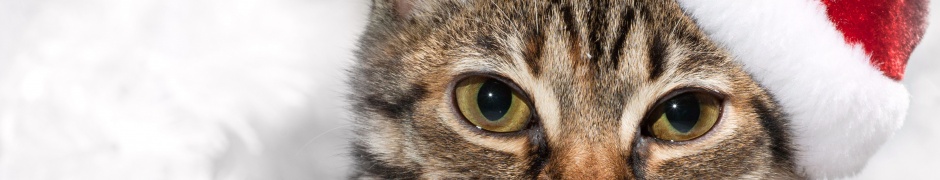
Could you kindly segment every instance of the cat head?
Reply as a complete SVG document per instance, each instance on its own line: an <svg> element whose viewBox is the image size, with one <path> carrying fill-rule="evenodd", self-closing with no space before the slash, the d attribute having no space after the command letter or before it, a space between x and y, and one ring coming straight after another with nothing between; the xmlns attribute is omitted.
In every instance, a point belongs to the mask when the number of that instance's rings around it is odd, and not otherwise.
<svg viewBox="0 0 940 180"><path fill-rule="evenodd" d="M357 65L351 71L353 111L356 115L356 135L352 155L357 161L354 178L430 178L465 177L488 178L572 178L583 179L644 178L660 179L763 178L792 178L801 176L794 169L794 152L787 120L774 99L722 49L708 39L675 2L584 1L397 1L375 0L368 27L360 42Z"/></svg>

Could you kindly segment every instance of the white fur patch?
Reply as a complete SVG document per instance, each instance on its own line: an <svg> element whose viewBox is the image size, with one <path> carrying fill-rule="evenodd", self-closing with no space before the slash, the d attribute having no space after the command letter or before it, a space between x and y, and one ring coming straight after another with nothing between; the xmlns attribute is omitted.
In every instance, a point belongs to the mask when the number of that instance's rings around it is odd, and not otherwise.
<svg viewBox="0 0 940 180"><path fill-rule="evenodd" d="M903 85L886 77L877 69L869 64L869 58L860 47L852 47L846 44L842 35L829 20L824 7L817 1L701 1L683 0L679 3L713 39L730 51L749 73L774 95L790 118L794 141L798 148L797 157L798 168L813 178L840 177L851 175L859 171L878 147L902 125L909 102L908 92Z"/></svg>

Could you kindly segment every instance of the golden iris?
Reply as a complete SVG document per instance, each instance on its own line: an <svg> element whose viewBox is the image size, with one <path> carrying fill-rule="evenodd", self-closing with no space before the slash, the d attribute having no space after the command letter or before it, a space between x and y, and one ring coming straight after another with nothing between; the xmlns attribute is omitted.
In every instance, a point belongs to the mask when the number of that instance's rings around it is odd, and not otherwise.
<svg viewBox="0 0 940 180"><path fill-rule="evenodd" d="M531 117L531 113L529 105L525 102L520 94L507 84L499 80L486 77L475 76L461 80L457 85L455 89L455 94L458 108L463 116L471 123L477 127L488 131L497 132L512 132L521 130L526 127Z"/></svg>
<svg viewBox="0 0 940 180"><path fill-rule="evenodd" d="M658 105L647 118L653 118L648 121L653 123L647 127L651 134L659 139L671 141L684 141L697 138L705 134L710 131L717 121L720 115L720 102L714 95L706 93L694 92L689 92L674 96Z"/></svg>

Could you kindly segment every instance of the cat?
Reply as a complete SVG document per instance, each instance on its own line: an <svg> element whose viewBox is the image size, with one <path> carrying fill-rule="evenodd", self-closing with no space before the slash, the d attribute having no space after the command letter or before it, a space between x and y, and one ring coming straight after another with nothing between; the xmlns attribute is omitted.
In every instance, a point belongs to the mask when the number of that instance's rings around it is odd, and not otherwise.
<svg viewBox="0 0 940 180"><path fill-rule="evenodd" d="M454 178L519 179L797 179L806 177L794 168L794 148L786 117L773 97L736 63L727 52L708 39L674 1L578 0L531 1L391 0L374 0L366 30L361 38L356 64L350 71L352 111L355 115L355 136L350 153L355 160L352 179L447 179Z"/></svg>

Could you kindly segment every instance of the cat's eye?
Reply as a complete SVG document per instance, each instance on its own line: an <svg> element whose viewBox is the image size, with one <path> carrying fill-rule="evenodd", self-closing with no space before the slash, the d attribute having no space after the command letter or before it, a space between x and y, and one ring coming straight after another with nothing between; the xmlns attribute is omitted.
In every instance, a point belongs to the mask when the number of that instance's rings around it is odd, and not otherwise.
<svg viewBox="0 0 940 180"><path fill-rule="evenodd" d="M686 92L672 96L656 105L652 111L647 116L645 122L647 122L646 131L649 135L659 139L670 141L685 141L697 138L709 132L719 119L721 111L720 100L713 94L701 92Z"/></svg>
<svg viewBox="0 0 940 180"><path fill-rule="evenodd" d="M521 94L508 84L496 79L482 76L474 76L460 80L455 87L455 96L457 107L466 120L477 127L484 130L494 132L514 132L524 129L528 124L531 117L531 111L529 106Z"/></svg>

